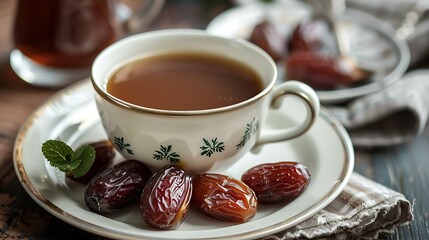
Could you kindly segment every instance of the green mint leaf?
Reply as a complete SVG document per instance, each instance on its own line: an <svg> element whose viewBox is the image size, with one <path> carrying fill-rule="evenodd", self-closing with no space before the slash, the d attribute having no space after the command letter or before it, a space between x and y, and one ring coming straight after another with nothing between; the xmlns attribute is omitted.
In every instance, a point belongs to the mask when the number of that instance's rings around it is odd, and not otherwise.
<svg viewBox="0 0 429 240"><path fill-rule="evenodd" d="M88 145L85 145L80 147L75 151L73 155L72 160L73 163L77 162L79 164L74 168L72 170L73 176L76 178L84 176L90 169L95 160L95 152L94 148Z"/></svg>
<svg viewBox="0 0 429 240"><path fill-rule="evenodd" d="M63 142L59 140L49 140L42 144L42 152L45 157L53 167L57 167L58 168L62 171L69 171L72 169L69 165L73 154L73 150L66 144Z"/></svg>
<svg viewBox="0 0 429 240"><path fill-rule="evenodd" d="M42 144L42 152L45 157L52 166L57 168L62 171L67 173L72 172L74 177L77 178L82 176L86 174L90 169L92 165L95 160L95 152L94 148L88 145L81 146L74 152L70 146L63 142L59 140L48 140Z"/></svg>
<svg viewBox="0 0 429 240"><path fill-rule="evenodd" d="M79 161L74 161L76 162L64 163L58 163L52 164L51 162L51 166L58 168L60 171L65 172L66 172L66 173L71 171L77 167L80 163Z"/></svg>

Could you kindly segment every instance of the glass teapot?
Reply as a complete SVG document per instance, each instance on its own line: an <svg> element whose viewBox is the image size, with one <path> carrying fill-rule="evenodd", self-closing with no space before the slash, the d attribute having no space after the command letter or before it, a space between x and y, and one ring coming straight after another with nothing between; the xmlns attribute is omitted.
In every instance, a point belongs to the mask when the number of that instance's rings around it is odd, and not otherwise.
<svg viewBox="0 0 429 240"><path fill-rule="evenodd" d="M12 52L10 58L11 67L20 78L34 85L46 87L62 87L89 76L91 63L100 51L121 37L143 30L158 14L165 0L120 1L114 0L18 0L13 33L15 48Z"/></svg>

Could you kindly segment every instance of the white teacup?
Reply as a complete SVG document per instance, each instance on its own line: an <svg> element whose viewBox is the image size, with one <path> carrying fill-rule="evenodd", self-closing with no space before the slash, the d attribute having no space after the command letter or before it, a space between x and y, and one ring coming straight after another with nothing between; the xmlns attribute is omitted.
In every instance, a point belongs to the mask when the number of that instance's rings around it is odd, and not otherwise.
<svg viewBox="0 0 429 240"><path fill-rule="evenodd" d="M138 34L119 41L110 46L100 53L93 63L92 72L92 81L95 91L95 96L98 109L104 127L109 137L121 154L127 159L136 159L142 161L150 167L156 169L169 164L178 164L191 173L199 173L209 171L213 167L227 167L233 164L257 144L287 140L299 136L311 127L318 115L320 107L317 95L309 86L297 81L289 81L276 85L277 67L273 60L262 50L256 46L244 40L225 38L211 35L201 30L193 30L178 29L174 30L163 30ZM257 72L263 82L263 90L253 97L242 102L229 106L212 109L189 111L177 111L154 109L133 105L113 96L106 91L106 86L110 76L120 67L141 56L163 53L185 52L184 51L218 55L238 61L249 66ZM303 122L290 129L264 131L260 127L266 119L269 109L274 106L279 105L279 99L286 95L294 95L302 99L307 107L307 113ZM294 114L294 108L289 109L285 106L280 106L289 114Z"/></svg>

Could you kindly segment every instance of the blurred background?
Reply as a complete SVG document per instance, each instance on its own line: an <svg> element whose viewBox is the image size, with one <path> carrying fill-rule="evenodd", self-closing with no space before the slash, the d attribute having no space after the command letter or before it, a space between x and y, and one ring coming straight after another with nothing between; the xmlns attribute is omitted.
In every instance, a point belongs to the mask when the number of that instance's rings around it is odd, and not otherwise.
<svg viewBox="0 0 429 240"><path fill-rule="evenodd" d="M0 0L0 188L0 215L1 229L0 238L5 239L104 239L73 227L52 216L37 205L25 192L15 175L12 163L13 147L16 135L22 124L34 109L64 86L46 87L33 86L21 80L11 66L10 61L11 53L15 48L13 33L18 0ZM414 123L408 117L402 118L399 125L391 125L381 122L375 125L372 117L366 122L369 126L364 132L362 128L347 128L356 139L365 139L360 142L355 142L356 158L355 171L388 187L404 194L406 198L414 203L415 220L410 224L400 228L392 234L383 236L384 239L429 239L429 205L428 178L429 162L427 158L429 151L429 130L426 124L429 103L427 91L428 87L422 84L416 87L426 91L421 94L424 98L418 104L423 107L422 114ZM403 75L414 70L427 70L429 66L429 23L428 16L429 0L346 0L347 6L368 14L379 23L388 25L393 31L383 37L389 39L396 39L395 35L401 28L402 40L411 57L395 73L395 81L401 79ZM256 2L277 2L270 0L261 1L245 0L165 0L160 2L159 9L154 11L154 18L141 26L137 23L129 25L134 33L167 28L190 28L205 29L209 26L212 32L218 34L231 35L236 22L250 23L243 20L248 12L241 11L246 5ZM410 125L413 131L417 125L418 130L405 138L399 144L386 141L384 146L372 142L374 130L387 129L386 140L393 139L391 133L406 129ZM319 91L329 99L339 100L331 95L336 91L349 94L351 89L366 89L367 84L371 90L386 90L388 85L374 85L364 82L350 88L342 86L331 91L327 90ZM119 18L126 18L134 11L138 12L143 1L135 0L120 0L127 8L120 11ZM341 95L338 107L347 108L350 99ZM248 34L253 31L254 24L243 30ZM232 17L226 14L230 10L241 14ZM27 0L44 8L42 1ZM290 18L286 17L289 22L298 12L292 9ZM420 77L424 80L429 80L427 72ZM402 58L395 59L393 70ZM377 76L387 77L392 75L381 73ZM391 100L384 100L383 107ZM123 26L122 31L128 32L127 28ZM398 119L398 115L393 114L394 120ZM400 91L396 90L395 94L407 88L403 87ZM349 110L341 109L341 114ZM373 64L376 68L381 65Z"/></svg>

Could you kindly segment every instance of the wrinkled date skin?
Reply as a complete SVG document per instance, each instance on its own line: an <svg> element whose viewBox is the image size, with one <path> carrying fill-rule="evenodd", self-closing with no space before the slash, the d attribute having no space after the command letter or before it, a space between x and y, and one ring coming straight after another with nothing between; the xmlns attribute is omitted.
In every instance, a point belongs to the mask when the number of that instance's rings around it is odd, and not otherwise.
<svg viewBox="0 0 429 240"><path fill-rule="evenodd" d="M289 202L301 194L307 187L310 181L311 176L309 170L302 164L294 162L279 162L277 163L261 164L250 169L242 175L242 181L246 183L256 194L260 203L268 203Z"/></svg>
<svg viewBox="0 0 429 240"><path fill-rule="evenodd" d="M87 184L96 174L107 168L107 166L111 164L114 158L116 153L113 146L111 142L107 140L103 140L105 141L101 141L88 144L88 145L93 147L96 153L95 154L95 159L89 171L83 176L78 178L74 178L72 173L68 173L67 176L68 177L75 181L83 184Z"/></svg>
<svg viewBox="0 0 429 240"><path fill-rule="evenodd" d="M275 27L271 22L267 21L262 22L257 24L254 28L248 40L261 48L265 51L272 57L274 61L279 61L284 56L287 49L285 42L285 38Z"/></svg>
<svg viewBox="0 0 429 240"><path fill-rule="evenodd" d="M242 223L247 221L254 217L256 213L258 205L258 201L253 190L241 181L221 174L212 174L206 173L195 176L193 180L194 186L193 196L191 202L199 209L205 213L219 219L238 223Z"/></svg>
<svg viewBox="0 0 429 240"><path fill-rule="evenodd" d="M146 223L152 227L160 229L175 229L180 226L187 214L192 193L192 178L181 168L179 166L169 165L159 170L151 177L143 191L140 201L140 210L142 217Z"/></svg>
<svg viewBox="0 0 429 240"><path fill-rule="evenodd" d="M287 71L287 79L295 79L304 82L313 87L319 89L331 89L340 86L345 86L350 85L367 77L367 73L357 68L350 62L347 59L324 55L313 52L294 52L287 57L285 64Z"/></svg>
<svg viewBox="0 0 429 240"><path fill-rule="evenodd" d="M288 44L288 48L289 54L285 62L285 66L287 70L287 79L292 79L302 81L315 88L324 90L333 89L342 86L347 86L362 80L368 77L369 73L362 70L350 59L345 57L339 56L337 45L332 28L326 19L316 17L302 22L294 30Z"/></svg>
<svg viewBox="0 0 429 240"><path fill-rule="evenodd" d="M118 164L95 175L88 184L84 196L86 205L88 206L90 210L101 214L109 213L124 207L140 197L145 185L152 174L148 167L142 163L136 160L127 160Z"/></svg>

